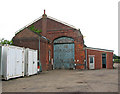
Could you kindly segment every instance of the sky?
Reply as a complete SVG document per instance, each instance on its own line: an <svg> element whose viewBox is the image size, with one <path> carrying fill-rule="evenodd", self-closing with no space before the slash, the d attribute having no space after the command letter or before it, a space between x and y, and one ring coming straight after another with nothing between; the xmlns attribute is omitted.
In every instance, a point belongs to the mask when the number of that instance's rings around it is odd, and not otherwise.
<svg viewBox="0 0 120 94"><path fill-rule="evenodd" d="M9 40L11 40L14 36L16 31L17 31L41 16L42 16L45 8L47 16L50 16L57 19L72 25L81 30L82 33L84 37L85 44L89 47L100 48L104 49L113 50L116 55L118 55L118 1L120 0L1 0L0 5L0 39L3 38Z"/></svg>

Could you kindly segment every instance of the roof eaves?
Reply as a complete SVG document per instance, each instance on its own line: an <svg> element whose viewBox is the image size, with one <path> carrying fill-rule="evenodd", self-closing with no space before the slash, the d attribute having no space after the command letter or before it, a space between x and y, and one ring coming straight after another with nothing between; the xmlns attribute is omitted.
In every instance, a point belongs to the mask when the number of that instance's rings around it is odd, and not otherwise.
<svg viewBox="0 0 120 94"><path fill-rule="evenodd" d="M40 17L36 19L22 28L15 32L15 34L19 33L20 32L29 26L42 18L42 16L40 16Z"/></svg>
<svg viewBox="0 0 120 94"><path fill-rule="evenodd" d="M74 29L78 30L76 27L65 22L59 20L50 16L47 16L47 18L51 19L63 24L68 26ZM29 26L42 18L42 16L40 16L40 17L36 19L22 28L15 32L15 34L19 33L20 32Z"/></svg>
<svg viewBox="0 0 120 94"><path fill-rule="evenodd" d="M98 48L88 47L84 47L84 49L89 49L102 51L113 52L114 52L114 50L110 50Z"/></svg>

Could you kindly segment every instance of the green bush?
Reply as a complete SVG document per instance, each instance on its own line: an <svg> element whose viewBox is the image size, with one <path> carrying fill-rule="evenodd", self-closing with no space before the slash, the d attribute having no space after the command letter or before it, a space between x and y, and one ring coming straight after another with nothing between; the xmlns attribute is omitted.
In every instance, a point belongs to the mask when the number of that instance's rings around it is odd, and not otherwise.
<svg viewBox="0 0 120 94"><path fill-rule="evenodd" d="M120 59L114 59L114 61L112 62L116 63L120 63Z"/></svg>
<svg viewBox="0 0 120 94"><path fill-rule="evenodd" d="M35 25L33 25L29 27L30 30L35 32L38 33L42 32L42 30L38 30L38 29L33 26Z"/></svg>
<svg viewBox="0 0 120 94"><path fill-rule="evenodd" d="M12 41L6 40L4 40L4 37L1 41L0 39L0 44L4 45L5 44L13 45L13 41L11 40Z"/></svg>

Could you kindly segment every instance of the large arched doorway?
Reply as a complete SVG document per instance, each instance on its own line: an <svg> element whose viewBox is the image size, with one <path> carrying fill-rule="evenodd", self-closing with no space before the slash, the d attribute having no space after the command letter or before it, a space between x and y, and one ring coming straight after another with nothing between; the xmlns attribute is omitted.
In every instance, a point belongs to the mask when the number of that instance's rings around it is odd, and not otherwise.
<svg viewBox="0 0 120 94"><path fill-rule="evenodd" d="M74 68L74 39L67 37L61 37L59 38L54 40L54 65L53 63L54 67L53 65L54 69L62 69L60 68L65 69Z"/></svg>

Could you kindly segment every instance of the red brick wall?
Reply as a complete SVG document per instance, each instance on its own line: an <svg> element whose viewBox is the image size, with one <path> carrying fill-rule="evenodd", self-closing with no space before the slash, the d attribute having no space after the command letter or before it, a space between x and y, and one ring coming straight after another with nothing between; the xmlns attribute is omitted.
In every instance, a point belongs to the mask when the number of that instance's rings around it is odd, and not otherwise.
<svg viewBox="0 0 120 94"><path fill-rule="evenodd" d="M33 26L39 30L42 30L42 19L39 20L29 26L28 27L28 28L33 25L35 25Z"/></svg>
<svg viewBox="0 0 120 94"><path fill-rule="evenodd" d="M52 43L50 44L48 44L48 42L41 38L40 47L40 57L42 66L42 70L48 70L52 69L52 66L50 62L49 61L49 56L48 51L51 50L51 59L52 59L54 54L53 49L53 43L55 39L65 36L63 37L70 37L74 39L75 49L75 61L74 63L84 64L85 55L85 51L83 49L84 44L83 37L80 31L76 29L69 26L63 24L52 19L46 17L48 16L44 15L42 16L44 17L32 24L33 25L37 28L37 29L42 30L41 35L45 36L46 37L51 40ZM27 47L33 49L39 50L39 46L38 35L32 32L28 29L31 25L24 29L19 33L14 36L16 37L13 37L13 41L16 46ZM95 69L101 69L102 67L102 54L104 51L93 50L87 49L87 67L89 70L89 60L88 55L95 55ZM104 52L107 54L106 57L107 60L106 61L107 68L113 68L112 63L113 65L112 61L113 53L111 52ZM78 69L84 69L84 65L83 65L75 67Z"/></svg>
<svg viewBox="0 0 120 94"><path fill-rule="evenodd" d="M84 62L85 57L85 53L83 49L83 37L84 36L80 35L79 31L71 30L66 30L68 31L64 30L66 31L51 31L47 32L47 39L48 37L51 41L52 39L52 44L56 38L63 37L63 36L70 37L74 39L75 49L75 63L83 64ZM84 69L84 66L77 66L77 69ZM52 59L53 57L53 53L54 55L53 48L53 44L52 47ZM78 59L78 63L77 61Z"/></svg>
<svg viewBox="0 0 120 94"><path fill-rule="evenodd" d="M24 29L24 30L17 34L13 39L13 41L14 45L22 47L29 48L33 49L38 50L38 60L39 58L39 40L38 35L37 35L34 33L30 31L28 30L30 29ZM47 54L48 48L48 42L45 40L41 38L40 39L40 58L43 72L45 70L47 70L47 64L48 60L46 59L48 59L47 55L48 57L48 52Z"/></svg>
<svg viewBox="0 0 120 94"><path fill-rule="evenodd" d="M51 51L51 56L52 54L51 58L53 58L53 53L54 55L53 48L53 43L56 38L59 38L64 36L73 38L74 39L75 49L75 63L80 63L83 64L84 62L85 57L85 53L83 49L83 45L84 45L83 41L83 37L81 33L77 30L72 28L72 27L65 25L52 19L46 17L48 16L44 15L43 14L42 23L41 21L37 21L37 22L37 26L35 22L34 25L36 28L39 28L39 26L40 25L42 25L42 32L41 34L44 36L45 36L52 41L52 47L48 49L52 50ZM48 52L47 50L46 54L47 58L46 56L46 60L48 63ZM76 67L82 69L85 67L83 66L78 66ZM47 64L47 67L48 65L50 69L51 64ZM46 29L44 28L43 27L45 27L46 25ZM38 22L39 24L38 26ZM77 61L78 59L78 62Z"/></svg>
<svg viewBox="0 0 120 94"><path fill-rule="evenodd" d="M108 52L107 55L107 68L109 69L113 69L113 53L112 52Z"/></svg>
<svg viewBox="0 0 120 94"><path fill-rule="evenodd" d="M94 55L95 63L95 69L102 69L102 53L106 53L106 68L108 69L112 69L113 67L113 61L112 63L113 59L113 52L100 51L98 50L87 49L87 67L89 70L89 55Z"/></svg>
<svg viewBox="0 0 120 94"><path fill-rule="evenodd" d="M83 39L83 37L79 30L74 29L71 27L63 24L59 22L53 20L49 18L45 18L48 17L43 15L43 18L32 24L33 25L38 29L41 29L42 31L41 35L45 36L52 41L52 44L50 45L45 41L41 41L41 43L40 50L41 48L40 57L42 65L42 69L44 70L48 70L52 68L52 66L50 62L49 64L48 57L48 51L51 50L51 58L53 58L53 53L54 55L53 48L53 43L56 38L63 37L63 36L70 37L74 39L75 49L75 63L83 64L84 62L85 57L85 53L83 49L84 44ZM28 29L27 28L23 30L20 33L16 34L14 38L13 39L14 44L17 46L29 47L30 48L39 50L38 49L38 42L37 38L36 40L34 39L39 37ZM77 68L82 69L85 67L83 66L77 66ZM29 26L28 27L29 29Z"/></svg>
<svg viewBox="0 0 120 94"><path fill-rule="evenodd" d="M71 28L71 27L63 24L59 22L57 22L49 18L47 18L47 30L54 30L58 29L56 30L61 29L67 29Z"/></svg>

